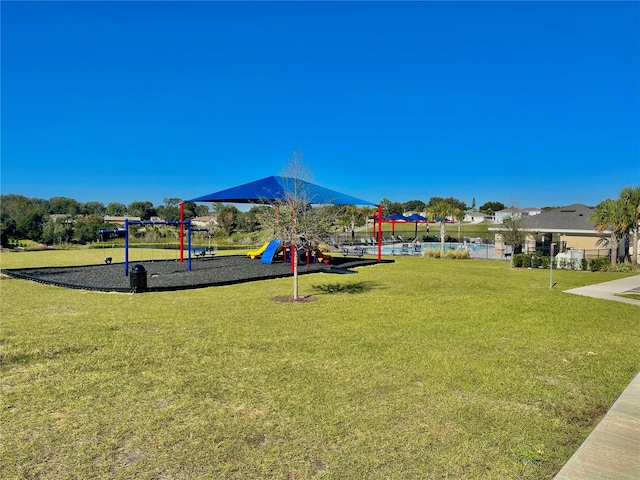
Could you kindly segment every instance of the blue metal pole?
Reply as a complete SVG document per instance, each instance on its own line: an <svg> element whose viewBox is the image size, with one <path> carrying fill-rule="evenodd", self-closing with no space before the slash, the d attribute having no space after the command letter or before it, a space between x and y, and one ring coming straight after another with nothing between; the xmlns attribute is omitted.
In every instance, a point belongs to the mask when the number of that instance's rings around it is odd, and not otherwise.
<svg viewBox="0 0 640 480"><path fill-rule="evenodd" d="M125 223L124 225L126 233L125 236L125 262L124 266L125 272L125 276L128 276L128 272L129 250L129 225L128 218L125 218Z"/></svg>
<svg viewBox="0 0 640 480"><path fill-rule="evenodd" d="M188 242L188 271L191 271L191 223L191 219L188 219L187 222Z"/></svg>

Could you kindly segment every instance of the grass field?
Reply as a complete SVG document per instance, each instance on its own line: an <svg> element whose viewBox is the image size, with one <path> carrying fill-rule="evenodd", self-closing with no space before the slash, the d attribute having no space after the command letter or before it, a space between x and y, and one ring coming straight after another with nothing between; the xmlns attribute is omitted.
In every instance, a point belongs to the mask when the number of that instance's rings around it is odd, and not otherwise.
<svg viewBox="0 0 640 480"><path fill-rule="evenodd" d="M59 288L5 277L0 278L1 312L1 444L0 479L219 479L537 479L552 478L640 369L640 333L637 306L565 294L561 290L624 277L621 273L554 272L555 289L549 289L548 270L509 269L506 262L397 258L395 263L362 268L357 275L308 275L300 277L300 294L312 296L308 303L278 303L272 299L292 294L291 278L187 291L139 294L108 294ZM104 254L90 250L0 254L2 268L99 263Z"/></svg>

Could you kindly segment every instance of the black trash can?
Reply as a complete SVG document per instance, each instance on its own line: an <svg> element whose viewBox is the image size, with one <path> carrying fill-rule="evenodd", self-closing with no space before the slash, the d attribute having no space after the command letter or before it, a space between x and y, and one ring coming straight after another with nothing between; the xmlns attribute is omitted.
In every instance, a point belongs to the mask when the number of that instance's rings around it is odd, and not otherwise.
<svg viewBox="0 0 640 480"><path fill-rule="evenodd" d="M134 292L135 293L140 293L147 289L147 274L146 270L144 266L140 264L135 264L130 272L130 285Z"/></svg>

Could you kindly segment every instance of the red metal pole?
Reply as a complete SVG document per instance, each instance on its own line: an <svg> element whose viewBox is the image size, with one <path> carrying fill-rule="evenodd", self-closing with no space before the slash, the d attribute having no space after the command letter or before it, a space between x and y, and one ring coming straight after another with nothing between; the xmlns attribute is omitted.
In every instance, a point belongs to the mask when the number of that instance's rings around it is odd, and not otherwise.
<svg viewBox="0 0 640 480"><path fill-rule="evenodd" d="M290 253L291 267L291 273L295 273L296 264L298 259L298 255L296 247L292 242L291 247Z"/></svg>
<svg viewBox="0 0 640 480"><path fill-rule="evenodd" d="M382 239L382 206L381 203L378 207L378 223L379 221L378 228L378 254L377 261L379 262L381 261Z"/></svg>
<svg viewBox="0 0 640 480"><path fill-rule="evenodd" d="M179 237L179 244L180 252L179 256L181 264L184 260L183 256L184 238L184 226L182 223L180 224ZM180 202L179 207L180 216L179 217L180 222L184 221L184 202Z"/></svg>

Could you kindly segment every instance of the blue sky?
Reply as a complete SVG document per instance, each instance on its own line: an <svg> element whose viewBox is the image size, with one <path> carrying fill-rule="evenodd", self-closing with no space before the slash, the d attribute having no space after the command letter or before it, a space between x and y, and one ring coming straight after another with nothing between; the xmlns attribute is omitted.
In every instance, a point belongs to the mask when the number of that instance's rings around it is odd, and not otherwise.
<svg viewBox="0 0 640 480"><path fill-rule="evenodd" d="M168 197L188 199L282 172L291 151L301 150L314 183L377 203L384 198L399 202L451 195L468 203L497 201L522 207L583 203L594 205L604 198L615 198L624 186L640 184L640 3L634 2L1 2L2 192L41 198L64 196L79 200L128 203L145 199L159 205Z"/></svg>

